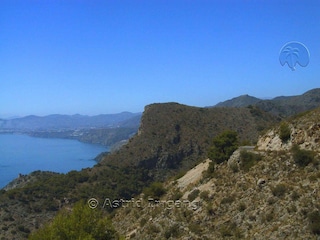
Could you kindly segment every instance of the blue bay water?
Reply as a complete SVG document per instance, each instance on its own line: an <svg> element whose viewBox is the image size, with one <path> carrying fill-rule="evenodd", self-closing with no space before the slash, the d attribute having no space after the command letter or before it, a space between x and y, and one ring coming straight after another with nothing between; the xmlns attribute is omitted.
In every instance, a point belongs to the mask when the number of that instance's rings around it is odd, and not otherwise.
<svg viewBox="0 0 320 240"><path fill-rule="evenodd" d="M108 151L108 148L98 145L82 143L76 140L62 139L37 138L24 135L10 134L0 134L0 189L17 177L19 173L23 174L27 174L37 170L52 171L62 173L66 173L72 170L82 170L80 169L94 166L97 163L93 160L99 153Z"/></svg>

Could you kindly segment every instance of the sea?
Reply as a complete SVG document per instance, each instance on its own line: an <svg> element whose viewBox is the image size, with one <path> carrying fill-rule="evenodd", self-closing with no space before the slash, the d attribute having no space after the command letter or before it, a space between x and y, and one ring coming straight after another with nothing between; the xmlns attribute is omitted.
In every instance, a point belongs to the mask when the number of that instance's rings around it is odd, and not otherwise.
<svg viewBox="0 0 320 240"><path fill-rule="evenodd" d="M76 140L51 138L38 138L20 134L0 134L0 189L19 176L19 174L28 174L37 170L58 172L59 173L66 173L72 170L80 170L89 167L93 167L97 162L93 159L100 153L109 151L109 148L99 145L83 143Z"/></svg>

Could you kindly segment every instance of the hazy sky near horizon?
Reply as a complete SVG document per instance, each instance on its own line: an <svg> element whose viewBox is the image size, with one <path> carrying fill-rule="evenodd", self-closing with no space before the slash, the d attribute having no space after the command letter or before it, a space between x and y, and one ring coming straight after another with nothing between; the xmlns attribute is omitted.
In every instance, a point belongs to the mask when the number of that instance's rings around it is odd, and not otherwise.
<svg viewBox="0 0 320 240"><path fill-rule="evenodd" d="M104 113L115 113L124 111L141 112L145 105L156 102L175 102L195 106L209 106L236 96L247 94L262 98L283 95L296 95L319 86L320 66L320 1L248 1L222 0L218 1L188 0L116 0L112 1L82 0L1 0L0 5L0 117L54 114L52 113L93 115ZM282 67L279 60L279 53L283 45L291 41L297 41L305 44L310 53L310 64L305 67L298 66L295 72L286 65Z"/></svg>

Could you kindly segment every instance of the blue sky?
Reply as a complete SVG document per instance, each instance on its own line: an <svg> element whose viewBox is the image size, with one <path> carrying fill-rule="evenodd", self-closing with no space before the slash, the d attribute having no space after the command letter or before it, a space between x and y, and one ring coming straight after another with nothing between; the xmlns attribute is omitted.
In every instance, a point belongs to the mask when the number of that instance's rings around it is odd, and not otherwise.
<svg viewBox="0 0 320 240"><path fill-rule="evenodd" d="M281 95L296 95L319 86L320 66L320 1L198 1L158 0L98 1L48 0L44 1L12 0L1 0L0 5L0 117L54 114L84 114L91 115L126 111L141 112L145 105L156 102L175 102L195 106L209 106L221 101L244 94L260 97L273 97ZM283 45L290 41L299 41L306 45L310 53L310 64L306 67L297 66L296 71L292 71L287 65L281 66L279 62L279 52Z"/></svg>

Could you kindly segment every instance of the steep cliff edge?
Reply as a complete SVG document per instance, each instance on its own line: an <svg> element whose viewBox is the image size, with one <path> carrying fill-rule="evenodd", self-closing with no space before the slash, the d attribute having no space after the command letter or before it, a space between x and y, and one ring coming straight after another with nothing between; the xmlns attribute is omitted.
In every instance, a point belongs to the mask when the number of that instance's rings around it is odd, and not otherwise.
<svg viewBox="0 0 320 240"><path fill-rule="evenodd" d="M137 134L121 150L114 154L107 156L101 163L125 166L136 166L142 168L148 169L152 175L159 179L165 179L170 173L175 172L179 169L189 169L201 159L205 157L209 146L213 137L227 129L231 129L238 132L240 140L253 143L257 141L259 135L259 131L277 122L275 117L256 108L204 108L192 107L175 103L166 103L164 104L154 104L146 106L141 121L141 125Z"/></svg>

